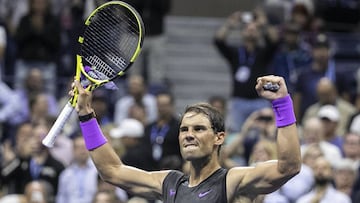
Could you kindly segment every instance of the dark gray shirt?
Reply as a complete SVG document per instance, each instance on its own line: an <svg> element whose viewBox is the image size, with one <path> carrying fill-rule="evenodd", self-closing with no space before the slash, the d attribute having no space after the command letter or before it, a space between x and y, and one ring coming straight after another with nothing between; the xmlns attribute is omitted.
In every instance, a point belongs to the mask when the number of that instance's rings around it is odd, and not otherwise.
<svg viewBox="0 0 360 203"><path fill-rule="evenodd" d="M198 185L194 187L189 187L188 184L189 177L183 173L178 171L171 171L167 176L164 181L163 186L163 201L167 203L227 203L226 185L226 181L227 169L220 168Z"/></svg>

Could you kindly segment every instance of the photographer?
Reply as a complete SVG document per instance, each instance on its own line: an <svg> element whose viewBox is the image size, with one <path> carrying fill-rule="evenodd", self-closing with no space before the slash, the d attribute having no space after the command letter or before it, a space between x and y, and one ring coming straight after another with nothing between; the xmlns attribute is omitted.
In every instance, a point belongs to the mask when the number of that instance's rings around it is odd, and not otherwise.
<svg viewBox="0 0 360 203"><path fill-rule="evenodd" d="M214 42L219 52L229 64L232 76L232 94L229 103L229 110L227 114L227 121L228 131L233 133L240 131L242 125L247 117L254 111L262 108L268 106L266 100L258 97L253 87L255 85L257 77L265 75L269 72L268 67L273 57L278 43L278 30L274 27L268 25L265 12L257 8L254 12L244 12L238 11L229 16L221 27L217 31L215 35ZM240 32L238 36L241 38L240 43L230 41L230 34L240 26Z"/></svg>

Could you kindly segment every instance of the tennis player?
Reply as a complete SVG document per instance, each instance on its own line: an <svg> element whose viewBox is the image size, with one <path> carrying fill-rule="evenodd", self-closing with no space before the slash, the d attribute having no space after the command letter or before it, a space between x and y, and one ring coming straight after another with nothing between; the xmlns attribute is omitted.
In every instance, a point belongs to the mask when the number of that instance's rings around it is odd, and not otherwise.
<svg viewBox="0 0 360 203"><path fill-rule="evenodd" d="M166 203L196 203L200 202L215 203L229 203L237 201L244 202L250 202L259 195L270 193L276 190L299 172L301 164L300 149L292 101L289 95L283 77L268 75L270 76L259 77L255 88L260 96L267 99L271 102L276 117L277 131L278 160L274 160L260 163L253 167L236 167L229 169L223 169L219 163L219 153L226 136L223 115L207 103L198 103L187 107L180 120L179 137L180 148L183 159L190 162L190 171L188 176L179 171L172 170L148 172L123 164L102 133L96 120L91 103L91 92L83 89L77 80L73 84L79 93L78 101L76 107L79 117L81 130L92 159L96 166L103 180L126 190L131 193L150 199L159 199ZM264 90L263 85L269 82L280 85L279 91L272 91ZM69 95L75 94L71 90Z"/></svg>

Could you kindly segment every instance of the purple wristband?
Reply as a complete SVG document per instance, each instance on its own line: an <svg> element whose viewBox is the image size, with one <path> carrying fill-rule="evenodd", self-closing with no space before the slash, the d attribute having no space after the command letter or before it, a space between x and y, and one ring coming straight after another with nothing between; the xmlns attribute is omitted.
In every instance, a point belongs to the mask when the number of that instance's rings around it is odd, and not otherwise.
<svg viewBox="0 0 360 203"><path fill-rule="evenodd" d="M272 105L276 120L276 123L277 127L283 127L288 126L295 123L296 122L296 118L294 113L292 100L290 96L291 95L288 95L282 98L276 99L272 101Z"/></svg>
<svg viewBox="0 0 360 203"><path fill-rule="evenodd" d="M86 147L88 150L92 150L97 148L107 143L107 140L102 133L98 123L97 122L96 118L93 118L88 121L84 122L80 122L80 125L83 136L85 141Z"/></svg>

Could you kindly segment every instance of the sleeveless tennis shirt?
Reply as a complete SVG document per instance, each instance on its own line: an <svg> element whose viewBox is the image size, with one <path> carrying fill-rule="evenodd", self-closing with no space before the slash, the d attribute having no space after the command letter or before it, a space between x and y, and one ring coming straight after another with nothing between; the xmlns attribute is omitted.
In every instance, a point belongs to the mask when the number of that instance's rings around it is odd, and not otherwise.
<svg viewBox="0 0 360 203"><path fill-rule="evenodd" d="M164 180L163 185L163 193L164 203L227 203L226 186L226 180L227 170L225 169L221 168L216 171L210 176L198 185L194 187L189 187L189 177L183 173L179 171L171 171Z"/></svg>

